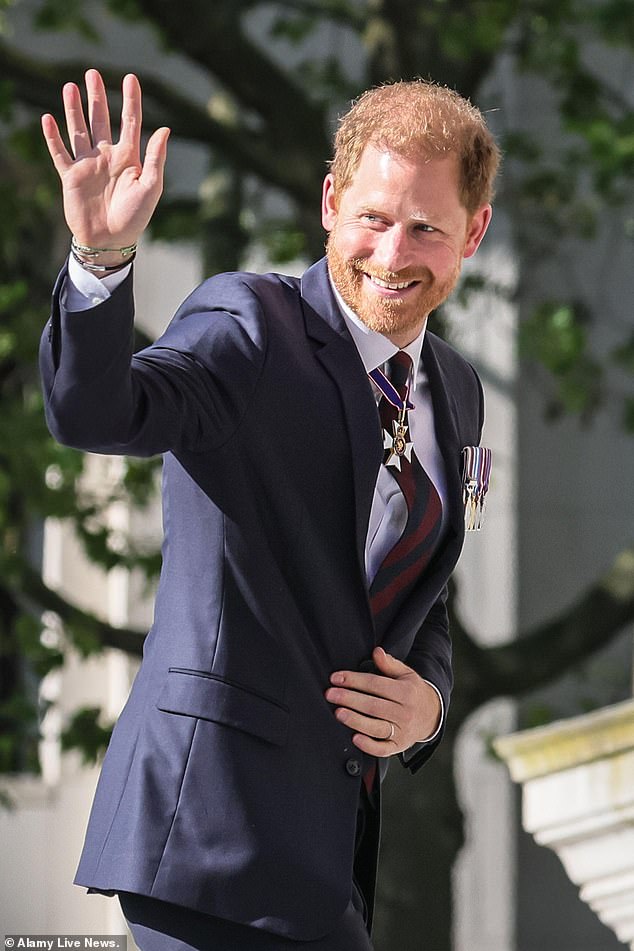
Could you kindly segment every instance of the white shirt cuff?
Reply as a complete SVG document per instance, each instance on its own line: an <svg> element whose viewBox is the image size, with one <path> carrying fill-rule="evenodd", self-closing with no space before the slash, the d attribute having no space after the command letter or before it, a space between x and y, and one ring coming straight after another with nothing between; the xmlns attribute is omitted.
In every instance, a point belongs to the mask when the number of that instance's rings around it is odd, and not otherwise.
<svg viewBox="0 0 634 951"><path fill-rule="evenodd" d="M437 687L432 683L424 678L420 678L426 683L434 689L438 696L441 708L441 713L438 727L437 728L432 735L420 741L422 743L429 743L436 739L442 728L444 721L445 714L444 707L444 702L441 694Z"/></svg>
<svg viewBox="0 0 634 951"><path fill-rule="evenodd" d="M107 300L128 275L132 265L128 264L120 270L100 278L83 268L71 255L68 262L68 274L62 293L62 301L65 308L71 312L87 310L100 304Z"/></svg>

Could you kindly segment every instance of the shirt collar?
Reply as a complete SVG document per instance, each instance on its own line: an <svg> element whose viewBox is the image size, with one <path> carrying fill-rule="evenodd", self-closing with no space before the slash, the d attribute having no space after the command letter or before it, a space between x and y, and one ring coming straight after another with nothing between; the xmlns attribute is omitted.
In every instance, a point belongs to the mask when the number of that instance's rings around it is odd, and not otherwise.
<svg viewBox="0 0 634 951"><path fill-rule="evenodd" d="M400 349L384 335L369 328L351 308L346 304L334 283L329 271L329 278L334 295L342 313L347 327L358 350L365 368L368 373L387 362ZM425 325L420 333L412 342L402 349L411 357L414 368L419 366L425 333Z"/></svg>

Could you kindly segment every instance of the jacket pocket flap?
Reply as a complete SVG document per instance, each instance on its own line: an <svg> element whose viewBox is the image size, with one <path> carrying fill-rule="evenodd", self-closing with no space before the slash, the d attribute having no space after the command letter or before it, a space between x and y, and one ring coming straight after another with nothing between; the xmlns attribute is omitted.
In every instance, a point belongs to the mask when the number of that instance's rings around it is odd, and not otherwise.
<svg viewBox="0 0 634 951"><path fill-rule="evenodd" d="M273 744L283 746L287 738L289 713L287 708L264 696L205 672L178 668L170 668L166 682L161 692L157 705L161 711L195 717L215 722L241 730Z"/></svg>

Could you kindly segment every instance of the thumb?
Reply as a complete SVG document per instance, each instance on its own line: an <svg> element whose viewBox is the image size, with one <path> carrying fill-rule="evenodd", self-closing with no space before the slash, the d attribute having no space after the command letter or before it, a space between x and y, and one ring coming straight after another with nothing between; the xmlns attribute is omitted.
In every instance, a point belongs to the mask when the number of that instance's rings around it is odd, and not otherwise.
<svg viewBox="0 0 634 951"><path fill-rule="evenodd" d="M385 675L394 678L398 678L410 673L412 669L396 658L389 654L381 647L376 647L373 652L373 660L377 668Z"/></svg>

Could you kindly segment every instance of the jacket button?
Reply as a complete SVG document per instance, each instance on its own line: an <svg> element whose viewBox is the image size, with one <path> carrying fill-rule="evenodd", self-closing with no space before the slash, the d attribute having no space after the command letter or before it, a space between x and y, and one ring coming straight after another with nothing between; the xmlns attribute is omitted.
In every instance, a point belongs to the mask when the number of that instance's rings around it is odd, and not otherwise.
<svg viewBox="0 0 634 951"><path fill-rule="evenodd" d="M351 776L355 777L359 775L361 771L361 762L357 759L351 758L346 761L345 766L347 773Z"/></svg>

